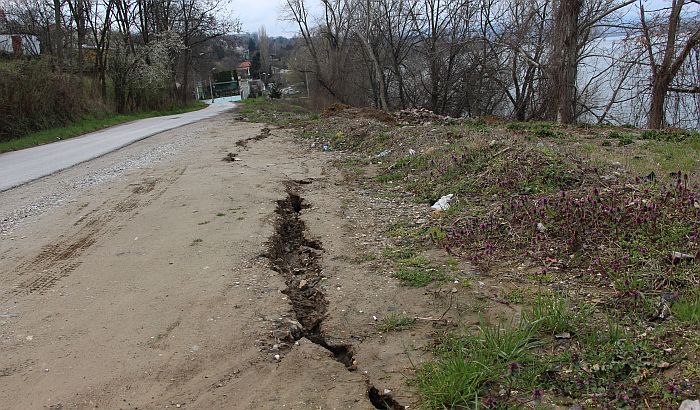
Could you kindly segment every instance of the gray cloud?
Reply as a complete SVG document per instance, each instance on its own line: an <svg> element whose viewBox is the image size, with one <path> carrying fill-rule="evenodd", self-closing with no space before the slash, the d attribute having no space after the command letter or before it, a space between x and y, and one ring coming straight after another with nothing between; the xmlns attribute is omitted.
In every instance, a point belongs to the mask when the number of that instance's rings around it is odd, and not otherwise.
<svg viewBox="0 0 700 410"><path fill-rule="evenodd" d="M283 13L284 0L232 0L232 11L235 16L240 19L243 32L257 32L260 27L264 26L269 36L279 36L292 37L296 34L297 30L295 25L287 21L279 20Z"/></svg>

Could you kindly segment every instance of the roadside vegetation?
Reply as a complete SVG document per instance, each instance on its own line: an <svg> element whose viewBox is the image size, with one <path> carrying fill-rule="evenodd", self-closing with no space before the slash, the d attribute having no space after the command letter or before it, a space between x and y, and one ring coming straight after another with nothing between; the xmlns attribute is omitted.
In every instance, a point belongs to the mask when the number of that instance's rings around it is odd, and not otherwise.
<svg viewBox="0 0 700 410"><path fill-rule="evenodd" d="M248 103L239 115L249 120L293 126L301 141L314 149L340 152L338 164L350 182L411 206L425 206L425 219L395 222L383 232L392 243L380 256L394 267L394 275L403 285L436 289L470 285L470 281L459 273L461 264L467 263L487 277L497 278L503 290L496 300L471 301L482 318L478 325L439 330L433 347L434 361L416 368L413 382L425 408L516 408L554 405L617 408L676 408L683 399L697 399L700 383L700 164L700 134L687 131L648 131L623 127L564 126L551 123L508 122L495 119L450 119L420 110L405 110L392 115L373 110L334 106L318 115L293 107L296 102L260 100ZM494 320L488 310L503 302L519 308L511 320ZM398 331L409 323L399 316L385 319L380 325L381 331ZM432 212L428 207L445 194L455 194L448 211ZM436 249L444 249L444 258L433 258Z"/></svg>
<svg viewBox="0 0 700 410"><path fill-rule="evenodd" d="M104 91L108 95L102 96L96 88L98 85L93 78L72 73L56 72L45 58L35 60L0 60L0 112L0 152L15 150L71 137L132 120L162 115L175 114L202 108L204 103L189 100L184 103L165 92L162 88L134 91L133 95L139 100L118 110L111 101L113 90L113 83L107 83Z"/></svg>
<svg viewBox="0 0 700 410"><path fill-rule="evenodd" d="M197 101L185 106L177 106L167 110L139 112L132 114L115 114L105 113L94 115L89 115L70 123L69 125L47 129L40 131L30 133L24 136L0 142L0 153L17 150L71 138L112 126L136 120L159 116L178 114L198 110L206 107L206 104Z"/></svg>

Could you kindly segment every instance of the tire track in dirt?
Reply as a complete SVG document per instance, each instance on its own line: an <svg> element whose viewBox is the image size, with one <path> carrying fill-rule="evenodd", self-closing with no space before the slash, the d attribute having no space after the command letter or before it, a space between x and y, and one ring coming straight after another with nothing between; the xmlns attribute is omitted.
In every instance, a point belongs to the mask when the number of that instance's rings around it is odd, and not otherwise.
<svg viewBox="0 0 700 410"><path fill-rule="evenodd" d="M34 294L44 294L52 288L62 279L68 276L82 264L80 257L96 243L100 238L106 234L120 229L119 225L120 219L115 218L114 212L125 213L134 211L138 208L146 206L161 196L185 171L185 167L158 177L146 177L141 182L130 185L132 191L127 196L113 204L113 200L106 200L101 206L78 219L74 225L77 231L60 235L56 243L45 245L37 255L29 260L18 265L13 272L18 280L9 287L9 291L4 294L0 294L0 302L6 302L14 298Z"/></svg>
<svg viewBox="0 0 700 410"><path fill-rule="evenodd" d="M290 181L287 185L287 198L277 201L275 231L269 242L267 256L274 270L282 275L287 287L281 292L289 297L296 319L301 325L301 331L290 332L294 341L305 338L329 351L337 361L343 364L348 371L356 371L353 346L349 344L336 344L331 342L329 336L325 334L322 326L327 314L328 303L320 284L323 278L321 262L323 249L320 241L307 238L305 222L300 218L302 210L310 207L298 193L299 184ZM402 410L406 408L399 403L389 394L382 393L366 378L367 398L376 409Z"/></svg>

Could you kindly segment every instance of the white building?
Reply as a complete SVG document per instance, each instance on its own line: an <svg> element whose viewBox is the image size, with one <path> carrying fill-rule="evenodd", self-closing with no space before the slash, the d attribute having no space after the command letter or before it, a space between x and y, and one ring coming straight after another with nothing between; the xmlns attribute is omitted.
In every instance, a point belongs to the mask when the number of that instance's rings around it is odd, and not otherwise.
<svg viewBox="0 0 700 410"><path fill-rule="evenodd" d="M26 34L0 34L0 53L5 54L32 56L37 56L40 52L40 44L37 36Z"/></svg>

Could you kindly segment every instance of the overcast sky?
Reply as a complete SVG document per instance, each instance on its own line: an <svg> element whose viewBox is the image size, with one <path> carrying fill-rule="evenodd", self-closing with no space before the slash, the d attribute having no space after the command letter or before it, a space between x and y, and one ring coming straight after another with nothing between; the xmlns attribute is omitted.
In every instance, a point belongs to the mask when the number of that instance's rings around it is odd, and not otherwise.
<svg viewBox="0 0 700 410"><path fill-rule="evenodd" d="M297 28L289 22L279 20L284 2L284 0L232 0L233 12L236 17L240 19L243 32L257 32L261 26L265 26L268 36L279 36L292 37L296 34ZM310 4L316 1L311 0Z"/></svg>
<svg viewBox="0 0 700 410"><path fill-rule="evenodd" d="M282 13L284 0L232 0L233 14L240 19L243 32L256 32L261 26L265 26L268 36L278 36L293 37L297 31L297 27L289 21L280 21L280 16ZM646 8L651 8L662 7L670 5L671 0L644 0ZM308 6L316 6L320 2L317 0L307 0ZM691 6L697 9L697 5Z"/></svg>

